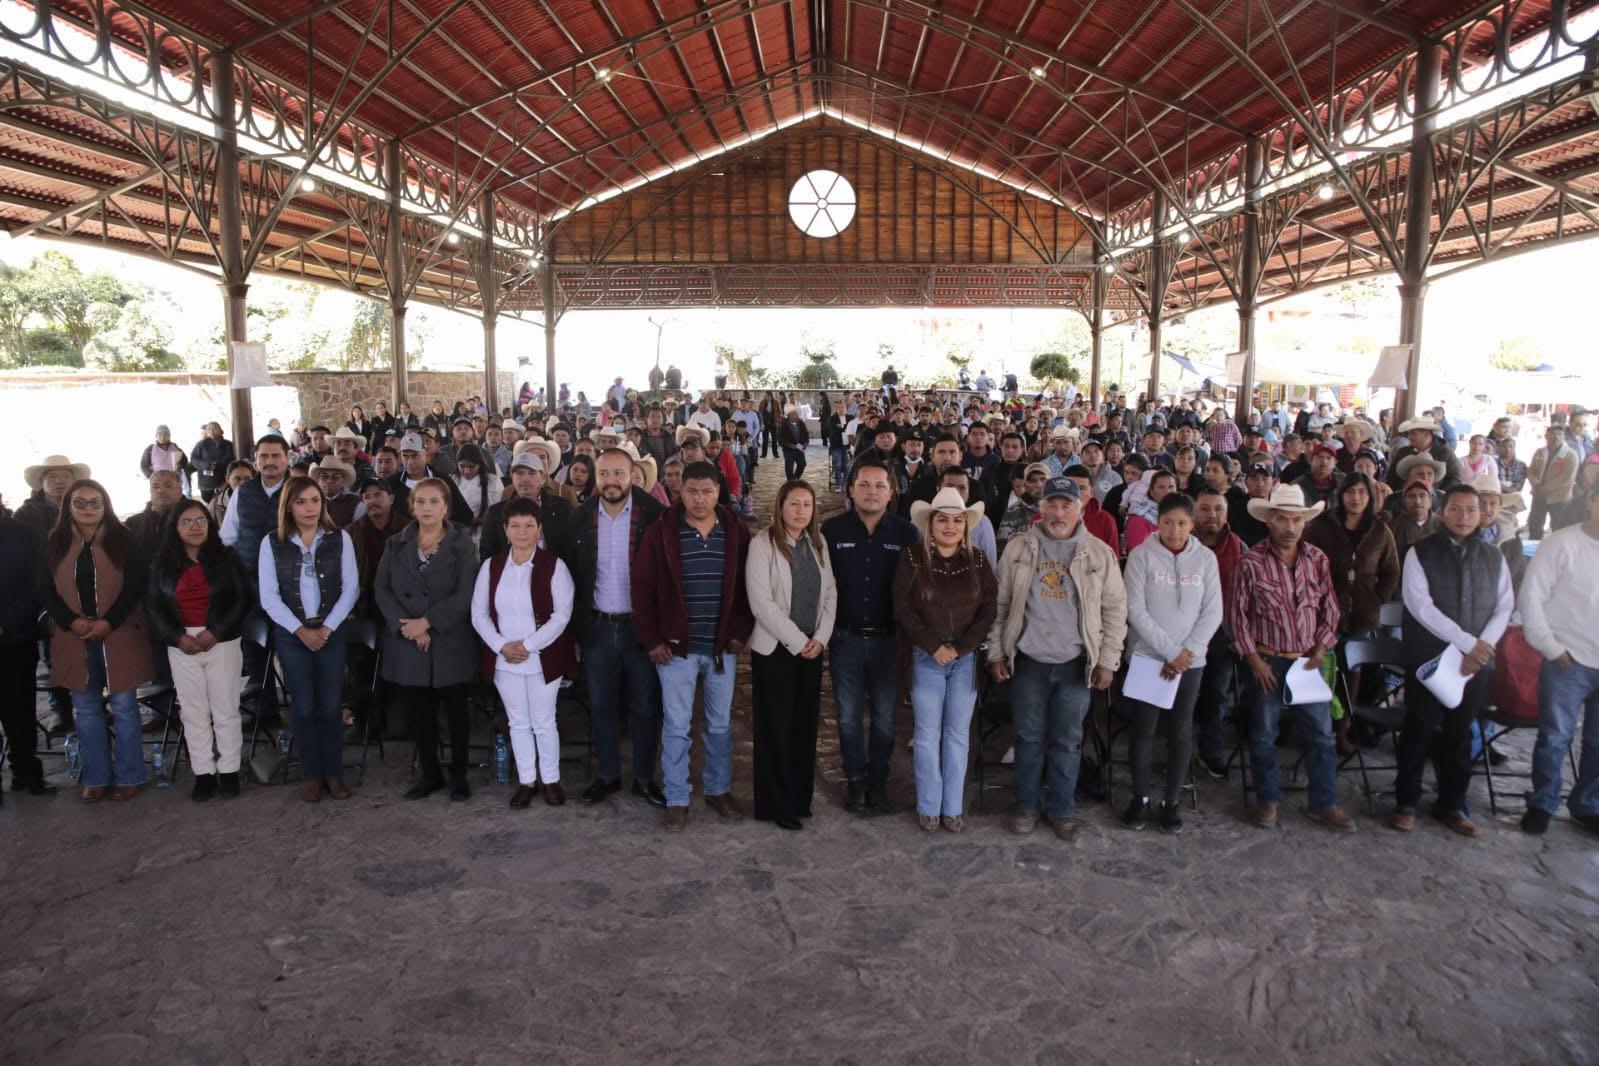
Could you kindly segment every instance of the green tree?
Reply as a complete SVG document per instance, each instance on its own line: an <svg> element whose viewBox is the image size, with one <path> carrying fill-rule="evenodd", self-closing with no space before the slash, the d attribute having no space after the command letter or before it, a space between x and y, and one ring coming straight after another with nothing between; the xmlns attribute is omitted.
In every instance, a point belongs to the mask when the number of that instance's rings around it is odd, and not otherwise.
<svg viewBox="0 0 1599 1066"><path fill-rule="evenodd" d="M340 361L343 369L364 369L387 365L390 349L390 316L386 305L376 300L361 300L352 320L342 348Z"/></svg>
<svg viewBox="0 0 1599 1066"><path fill-rule="evenodd" d="M86 274L63 252L52 250L34 259L29 268L34 310L60 328L81 348L86 347L106 320L105 315L96 312L97 305L120 307L139 298L143 293L108 272L98 271Z"/></svg>
<svg viewBox="0 0 1599 1066"><path fill-rule="evenodd" d="M1080 370L1074 366L1070 356L1062 352L1041 352L1033 356L1029 366L1029 371L1032 377L1046 389L1052 391L1064 383L1077 383L1080 379Z"/></svg>
<svg viewBox="0 0 1599 1066"><path fill-rule="evenodd" d="M971 344L964 340L953 340L948 343L945 354L949 362L955 366L957 373L962 369L968 369L973 357L973 352Z"/></svg>
<svg viewBox="0 0 1599 1066"><path fill-rule="evenodd" d="M1490 365L1500 370L1523 371L1532 370L1545 362L1543 349L1537 340L1525 334L1517 334L1500 340L1498 344L1488 358Z"/></svg>
<svg viewBox="0 0 1599 1066"><path fill-rule="evenodd" d="M84 366L84 351L62 330L51 328L27 330L27 365L44 366L58 366L80 368Z"/></svg>
<svg viewBox="0 0 1599 1066"><path fill-rule="evenodd" d="M831 361L835 352L834 342L829 339L817 339L804 332L801 337L800 349L808 364L799 370L795 378L795 386L808 389L823 389L837 386L838 374Z"/></svg>
<svg viewBox="0 0 1599 1066"><path fill-rule="evenodd" d="M182 369L182 360L171 348L173 337L164 308L152 301L130 301L122 307L120 316L113 328L95 334L83 349L84 365L115 371L153 371Z"/></svg>

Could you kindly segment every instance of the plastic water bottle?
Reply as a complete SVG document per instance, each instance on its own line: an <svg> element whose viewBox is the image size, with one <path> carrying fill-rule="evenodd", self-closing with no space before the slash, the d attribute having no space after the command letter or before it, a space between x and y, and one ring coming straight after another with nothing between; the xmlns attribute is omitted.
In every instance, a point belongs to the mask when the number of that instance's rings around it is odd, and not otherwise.
<svg viewBox="0 0 1599 1066"><path fill-rule="evenodd" d="M283 728L279 728L276 733L276 744L278 753L282 757L287 758L290 748L290 737L288 731Z"/></svg>
<svg viewBox="0 0 1599 1066"><path fill-rule="evenodd" d="M66 770L71 778L77 781L81 776L81 755L79 742L75 731L67 733L63 739L63 753Z"/></svg>
<svg viewBox="0 0 1599 1066"><path fill-rule="evenodd" d="M164 755L162 748L157 747L152 754L152 772L154 779L154 787L158 790L167 790L172 783L165 772Z"/></svg>
<svg viewBox="0 0 1599 1066"><path fill-rule="evenodd" d="M496 731L493 752L493 775L496 785L507 785L509 781L509 757L504 734Z"/></svg>

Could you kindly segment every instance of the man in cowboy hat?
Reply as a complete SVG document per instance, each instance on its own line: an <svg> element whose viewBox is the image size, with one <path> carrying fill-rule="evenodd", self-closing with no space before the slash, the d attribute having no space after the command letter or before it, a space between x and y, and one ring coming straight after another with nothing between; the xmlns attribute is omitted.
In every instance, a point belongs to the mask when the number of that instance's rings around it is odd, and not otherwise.
<svg viewBox="0 0 1599 1066"><path fill-rule="evenodd" d="M47 537L56 524L66 494L72 483L90 477L90 467L83 463L74 463L65 455L56 454L47 456L38 463L24 468L24 481L32 491L29 497L16 511L16 519L37 532L41 538Z"/></svg>
<svg viewBox="0 0 1599 1066"><path fill-rule="evenodd" d="M1091 690L1107 690L1119 666L1127 629L1126 593L1115 552L1081 525L1082 493L1076 480L1059 476L1045 482L1040 521L1010 541L996 571L998 611L987 640L989 671L995 682L1011 681L1011 704L1016 733L1015 775L1016 805L1011 821L1012 832L1031 833L1041 812L1059 837L1072 840L1078 827L1072 816L1081 755L1083 724L1091 703Z"/></svg>
<svg viewBox="0 0 1599 1066"><path fill-rule="evenodd" d="M355 483L372 476L374 472L363 456L368 444L367 438L347 426L341 426L331 438L334 456L341 462L349 466L353 472L349 480L348 488L353 488Z"/></svg>
<svg viewBox="0 0 1599 1066"><path fill-rule="evenodd" d="M789 404L784 407L783 418L778 427L778 439L784 459L784 480L793 480L802 477L806 464L805 450L809 443L809 431L795 404Z"/></svg>
<svg viewBox="0 0 1599 1066"><path fill-rule="evenodd" d="M1470 839L1480 833L1467 812L1466 795L1472 772L1472 729L1487 701L1495 647L1508 625L1515 602L1508 569L1501 553L1478 537L1480 519L1478 494L1471 486L1457 485L1447 491L1442 517L1443 529L1417 543L1404 560L1402 577L1403 641L1406 661L1405 720L1397 742L1396 808L1388 824L1400 832L1414 830L1426 761L1431 756L1437 780L1437 800L1432 812L1451 830ZM1457 704L1449 709L1422 680L1420 672L1452 646L1461 657L1436 669L1450 669L1470 678Z"/></svg>
<svg viewBox="0 0 1599 1066"><path fill-rule="evenodd" d="M508 545L501 516L506 502L517 497L529 498L539 506L541 535L544 545L565 562L570 553L571 505L555 488L548 472L558 461L558 450L554 441L528 440L519 443L511 468L511 487L502 500L490 506L483 518L479 548L481 559L487 560L507 549Z"/></svg>
<svg viewBox="0 0 1599 1066"><path fill-rule="evenodd" d="M1343 446L1337 453L1337 463L1339 472L1346 475L1353 472L1355 457L1373 440L1374 428L1366 419L1350 417L1336 424L1336 432Z"/></svg>
<svg viewBox="0 0 1599 1066"><path fill-rule="evenodd" d="M1323 504L1307 505L1298 486L1279 485L1267 500L1250 500L1249 513L1267 525L1268 537L1242 554L1234 574L1232 596L1226 600L1225 621L1236 651L1247 667L1245 697L1256 803L1251 818L1262 829L1277 826L1280 789L1276 749L1278 722L1284 706L1292 706L1307 743L1305 759L1309 780L1308 817L1336 831L1353 831L1356 825L1337 804L1336 783L1337 762L1329 702L1292 703L1286 687L1290 672L1303 668L1318 672L1336 641L1340 611L1326 555L1302 539L1306 522L1323 511Z"/></svg>
<svg viewBox="0 0 1599 1066"><path fill-rule="evenodd" d="M1483 542L1501 552L1505 559L1509 571L1513 592L1518 592L1528 562L1523 543L1519 536L1515 516L1503 507L1504 494L1498 477L1489 471L1484 471L1471 481L1471 487L1478 493L1480 514L1477 535Z"/></svg>
<svg viewBox="0 0 1599 1066"><path fill-rule="evenodd" d="M661 728L660 683L654 667L633 626L632 567L645 531L664 511L655 499L631 482L635 456L619 446L603 450L596 462L596 491L572 513L570 561L575 591L570 631L581 646L598 774L579 798L591 806L622 790L620 731L625 712L632 741L632 795L664 810L667 801L654 779Z"/></svg>
<svg viewBox="0 0 1599 1066"><path fill-rule="evenodd" d="M1458 459L1442 439L1439 425L1430 418L1416 417L1401 423L1397 429L1399 434L1407 437L1407 442L1394 449L1390 457L1389 483L1397 490L1403 486L1409 474L1399 469L1404 460L1414 455L1426 455L1442 464L1444 468L1439 479L1439 487L1445 489L1461 480L1461 471Z"/></svg>
<svg viewBox="0 0 1599 1066"><path fill-rule="evenodd" d="M315 478L322 490L328 514L338 529L344 529L364 514L361 497L350 488L357 481L355 469L349 464L335 457L324 459L312 468L311 476Z"/></svg>
<svg viewBox="0 0 1599 1066"><path fill-rule="evenodd" d="M1078 463L1079 431L1064 424L1051 428L1048 439L1051 452L1041 461L1049 468L1051 477L1059 477L1066 468Z"/></svg>
<svg viewBox="0 0 1599 1066"><path fill-rule="evenodd" d="M234 444L224 438L222 428L218 422L212 420L204 426L202 439L191 449L190 458L191 464L197 475L197 484L204 502L209 503L223 486L228 465L236 459Z"/></svg>
<svg viewBox="0 0 1599 1066"><path fill-rule="evenodd" d="M1442 490L1438 487L1447 469L1445 464L1434 458L1429 453L1412 453L1396 464L1396 470L1399 475L1401 485L1408 486L1411 482L1419 481L1426 485L1433 495L1433 511L1441 510L1442 500ZM1389 506L1396 509L1403 504L1396 505L1391 496Z"/></svg>

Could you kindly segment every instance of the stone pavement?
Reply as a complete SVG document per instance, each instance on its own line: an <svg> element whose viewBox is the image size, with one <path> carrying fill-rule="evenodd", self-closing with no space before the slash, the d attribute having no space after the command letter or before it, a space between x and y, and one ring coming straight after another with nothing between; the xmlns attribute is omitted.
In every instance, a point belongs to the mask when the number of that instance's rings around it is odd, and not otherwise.
<svg viewBox="0 0 1599 1066"><path fill-rule="evenodd" d="M65 792L48 801L9 795L0 811L0 1063L249 1063L734 1063L1597 1062L1599 1051L1599 839L1559 819L1542 840L1520 834L1516 797L1491 818L1480 782L1472 797L1485 836L1469 843L1430 823L1403 837L1366 814L1352 777L1342 779L1344 803L1361 813L1358 833L1338 837L1309 824L1289 791L1279 831L1249 827L1236 783L1204 781L1182 837L1127 833L1104 804L1081 807L1086 826L1075 844L1004 831L1005 792L995 790L963 836L921 833L908 813L860 821L841 810L835 726L826 703L815 818L798 834L751 822L722 824L696 800L687 832L667 837L641 800L506 810L508 791L475 772L471 802L403 802L405 745L396 743L349 803L302 804L281 786L250 786L238 801L191 805L186 772L172 790L86 808ZM735 704L736 793L750 795L748 687ZM910 810L910 759L901 747L893 771L901 812ZM1512 769L1524 769L1529 737L1511 743ZM769 496L782 467L767 461L759 488ZM575 796L586 772L573 763L566 782ZM827 478L816 448L808 475Z"/></svg>

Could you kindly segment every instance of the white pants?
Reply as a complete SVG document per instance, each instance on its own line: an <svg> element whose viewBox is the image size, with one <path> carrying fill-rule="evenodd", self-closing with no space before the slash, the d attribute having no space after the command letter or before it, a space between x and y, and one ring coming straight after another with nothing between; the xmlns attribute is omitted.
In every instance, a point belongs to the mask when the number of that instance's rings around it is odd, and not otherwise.
<svg viewBox="0 0 1599 1066"><path fill-rule="evenodd" d="M495 685L506 708L510 738L520 784L530 787L541 778L546 785L559 782L560 743L557 730L556 715L559 680L546 682L541 674L522 674L496 670Z"/></svg>
<svg viewBox="0 0 1599 1066"><path fill-rule="evenodd" d="M242 746L240 697L243 686L241 639L217 643L207 652L189 655L174 647L167 648L172 677L192 769L196 775L238 772ZM191 636L204 632L203 627L188 627L185 632Z"/></svg>

